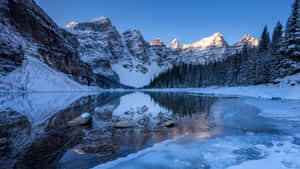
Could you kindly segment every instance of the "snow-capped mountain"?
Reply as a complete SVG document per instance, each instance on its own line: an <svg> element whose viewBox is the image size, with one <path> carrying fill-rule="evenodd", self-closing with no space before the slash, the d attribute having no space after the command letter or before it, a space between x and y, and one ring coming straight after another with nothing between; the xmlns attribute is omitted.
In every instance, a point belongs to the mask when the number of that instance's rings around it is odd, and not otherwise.
<svg viewBox="0 0 300 169"><path fill-rule="evenodd" d="M216 33L209 37L207 37L191 44L185 45L183 45L182 49L195 49L201 51L203 51L207 49L214 48L223 48L228 46L227 42L225 41L224 36L220 33Z"/></svg>
<svg viewBox="0 0 300 169"><path fill-rule="evenodd" d="M201 64L212 61L220 60L224 58L227 54L231 52L231 50L228 44L225 40L223 35L220 33L216 33L212 35L212 36L204 38L198 41L191 44L186 44L182 45L182 52L184 56L185 57L181 57L180 63L181 62L192 64Z"/></svg>
<svg viewBox="0 0 300 169"><path fill-rule="evenodd" d="M176 64L184 63L195 64L202 64L208 62L222 59L233 51L233 47L229 46L224 37L221 33L216 33L213 35L196 42L189 45L181 45L177 39L173 40L167 47L161 39L157 39L150 43L146 42L143 37L141 32L137 30L128 30L121 34L107 17L98 17L89 22L81 23L72 22L66 25L65 29L77 37L79 44L78 50L81 60L92 68L93 73L100 74L114 80L120 80L121 83L130 86L141 87L149 83L152 78Z"/></svg>
<svg viewBox="0 0 300 169"><path fill-rule="evenodd" d="M66 30L76 35L79 42L79 48L77 49L81 60L90 66L95 74L100 74L114 80L119 80L123 84L136 87L141 87L146 84L157 74L165 69L158 65L159 57L151 48L151 45L145 41L139 30L128 30L121 34L117 30L111 23L109 19L105 17L99 17L88 22L76 24L70 27L68 23Z"/></svg>
<svg viewBox="0 0 300 169"><path fill-rule="evenodd" d="M236 42L233 46L236 48L243 48L244 46L249 47L257 47L259 44L259 40L255 39L255 38L250 36L250 34L249 36L248 34L244 36L240 41Z"/></svg>
<svg viewBox="0 0 300 169"><path fill-rule="evenodd" d="M196 64L201 64L222 59L232 52L239 49L246 44L247 46L252 47L257 46L259 41L247 35L241 40L232 46L228 45L221 33L217 33L194 43L181 45L177 39L174 39L171 44L167 45L158 38L151 43L145 41L141 32L137 30L128 30L123 33L119 33L115 26L113 26L109 18L105 17L98 17L88 22L81 23L73 22L66 25L65 29L59 28L46 13L32 0L2 0L0 3L0 14L3 20L0 24L0 33L1 37L0 42L0 86L2 89L19 88L33 89L27 86L33 79L26 79L22 82L22 86L16 84L16 82L9 82L6 77L19 77L18 73L39 79L47 80L44 70L54 69L47 72L53 72L62 73L65 77L84 85L106 88L124 87L118 83L136 87L141 87L148 84L153 77L177 64L183 63ZM35 76L31 76L33 72L23 72L19 69L27 70L25 63L28 65L39 64L39 68L43 67L43 70L35 72ZM57 81L61 82L61 75ZM63 81L68 85L70 81ZM51 77L59 75L55 73Z"/></svg>
<svg viewBox="0 0 300 169"><path fill-rule="evenodd" d="M89 66L80 60L79 55L77 50L79 45L77 38L72 34L57 26L47 14L32 0L0 0L0 14L1 18L0 27L0 62L1 66L0 71L0 78L1 88L9 90L11 86L15 86L14 89L18 89L25 90L24 85L28 86L29 82L41 79L47 80L45 81L47 82L40 85L54 84L54 82L65 82L62 84L71 84L67 81L73 80L82 85L88 85L106 88L117 87L121 86L117 82L113 82L105 76L101 76L94 74ZM31 65L31 63L38 64L37 68L41 68L41 70L35 70L35 75L26 77L25 76L31 74L31 72L27 72L19 71L22 67L26 67L25 63ZM15 81L8 81L6 77L9 76L13 76L18 77L20 72L20 76L24 76L24 82L20 84ZM57 80L53 81L53 78L47 78L47 75L43 73L43 70L48 70L48 68L52 70L47 73L54 73L53 76L57 77ZM56 88L50 85L48 89L46 86L40 87L41 88L49 90L56 90ZM64 74L65 78L61 76L55 76L61 73ZM39 91L39 88L34 88L35 91ZM37 79L30 79L31 77L35 77ZM31 69L23 69L26 71Z"/></svg>
<svg viewBox="0 0 300 169"><path fill-rule="evenodd" d="M177 49L181 49L181 46L178 40L176 39L174 39L168 46L168 48L171 48L177 50Z"/></svg>
<svg viewBox="0 0 300 169"><path fill-rule="evenodd" d="M157 39L153 41L153 43L152 41L150 45L152 46L157 45L164 45L164 43L160 40L162 39Z"/></svg>

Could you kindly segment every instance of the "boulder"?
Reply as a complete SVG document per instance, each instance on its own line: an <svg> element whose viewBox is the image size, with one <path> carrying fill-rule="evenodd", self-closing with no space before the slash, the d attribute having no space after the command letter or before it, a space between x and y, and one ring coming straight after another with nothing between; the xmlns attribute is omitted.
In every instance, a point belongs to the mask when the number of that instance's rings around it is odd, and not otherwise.
<svg viewBox="0 0 300 169"><path fill-rule="evenodd" d="M123 129L130 128L134 127L134 124L132 122L128 121L121 121L119 122L114 124L115 129L116 128Z"/></svg>
<svg viewBox="0 0 300 169"><path fill-rule="evenodd" d="M149 108L145 105L142 107L137 108L137 113L139 114L143 114L149 110Z"/></svg>
<svg viewBox="0 0 300 169"><path fill-rule="evenodd" d="M68 122L68 126L74 127L75 126L80 126L85 125L89 123L91 119L91 115L88 113L83 113L83 114L76 118Z"/></svg>
<svg viewBox="0 0 300 169"><path fill-rule="evenodd" d="M170 120L165 122L164 121L163 126L166 127L170 128L175 126L176 124L177 123L173 120Z"/></svg>

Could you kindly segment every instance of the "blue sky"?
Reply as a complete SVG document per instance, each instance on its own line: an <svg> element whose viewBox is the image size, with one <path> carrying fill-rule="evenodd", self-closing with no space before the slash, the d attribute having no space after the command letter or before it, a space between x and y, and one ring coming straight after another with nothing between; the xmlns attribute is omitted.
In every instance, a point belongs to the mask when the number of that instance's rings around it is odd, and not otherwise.
<svg viewBox="0 0 300 169"><path fill-rule="evenodd" d="M262 30L265 24L272 30L278 20L285 25L287 19L291 12L291 6L294 0L36 0L37 2L59 26L63 26L72 21L81 22L88 21L98 16L108 16L121 33L127 29L137 29L141 31L147 41L151 41L157 38L161 38L166 43L170 43L175 37L182 43L191 43L207 36L209 36L216 32L220 32L224 35L226 40L231 44L241 39L244 34L249 34L259 39Z"/></svg>

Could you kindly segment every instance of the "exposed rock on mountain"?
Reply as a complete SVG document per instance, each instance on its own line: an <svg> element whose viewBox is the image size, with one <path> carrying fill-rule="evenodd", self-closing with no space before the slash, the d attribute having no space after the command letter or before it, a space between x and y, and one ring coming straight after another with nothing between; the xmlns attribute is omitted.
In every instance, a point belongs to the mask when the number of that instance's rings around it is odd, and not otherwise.
<svg viewBox="0 0 300 169"><path fill-rule="evenodd" d="M22 65L23 61L31 57L37 58L40 62L44 63L51 68L57 71L65 74L72 79L84 85L91 85L103 87L113 87L120 86L116 83L112 83L104 77L101 77L94 74L89 66L81 61L78 54L77 49L80 46L76 36L58 27L46 13L32 0L2 0L0 3L0 13L1 17L0 28L0 48L1 76L5 76L13 71Z"/></svg>
<svg viewBox="0 0 300 169"><path fill-rule="evenodd" d="M150 46L149 45L144 39L140 31L136 30L128 30L123 33L124 42L130 53L134 58L134 59L140 63L145 64L151 64L150 61L150 57L152 54L150 50L149 49Z"/></svg>
<svg viewBox="0 0 300 169"><path fill-rule="evenodd" d="M183 45L183 49L189 49L193 48L202 51L211 48L223 48L228 46L228 45L223 36L221 33L215 33L215 34L209 37L203 39L199 41L193 43L189 45Z"/></svg>
<svg viewBox="0 0 300 169"><path fill-rule="evenodd" d="M110 21L108 18L103 17L97 19L99 20L94 20L90 22L76 24L68 30L73 33L76 34L79 42L79 46L78 50L81 60L92 68L93 73L103 75L107 77L115 80L119 80L118 76L113 71L111 67L111 63L117 62L119 60L124 56L124 47L120 35L114 26L112 26Z"/></svg>
<svg viewBox="0 0 300 169"><path fill-rule="evenodd" d="M75 22L71 22L64 27L69 28L71 28L77 25L79 23Z"/></svg>
<svg viewBox="0 0 300 169"><path fill-rule="evenodd" d="M256 39L247 34L248 35L246 35L239 41L233 45L234 47L240 49L238 48L243 48L244 46L249 47L257 47L259 44L259 40Z"/></svg>
<svg viewBox="0 0 300 169"><path fill-rule="evenodd" d="M233 46L229 46L220 32L201 40L188 45L181 45L178 40L174 39L170 45L166 46L159 38L150 43L145 41L140 31L136 30L128 30L120 34L116 28L107 17L99 17L87 22L82 23L72 22L66 25L65 29L59 28L45 12L32 0L2 0L0 3L0 14L3 19L0 23L0 62L1 66L0 71L0 76L5 77L14 72L16 73L21 72L24 77L21 86L12 84L8 85L7 78L1 78L0 88L14 88L33 89L27 85L35 79L26 79L25 77L33 77L47 81L47 78L40 77L45 75L38 72L52 72L51 78L58 75L52 71L45 71L49 68L67 75L63 79L63 85L71 83L65 78L70 78L82 84L110 88L121 87L120 83L131 86L137 87L141 87L149 83L149 81L161 72L181 63L200 64L223 59L229 54L239 49L246 44L248 47L256 47L259 41L247 35ZM37 62L38 67L43 67L43 71L36 71L39 73L27 72L22 71L31 69L24 67L24 60L26 60L26 65L32 65ZM12 75L8 77L18 77L21 75ZM38 61L31 58L35 57Z"/></svg>
<svg viewBox="0 0 300 169"><path fill-rule="evenodd" d="M185 57L180 60L182 62L192 64L202 64L208 62L224 59L225 56L232 52L230 47L226 41L221 33L215 33L215 34L209 37L205 38L201 40L188 45L183 45L182 48L182 52Z"/></svg>
<svg viewBox="0 0 300 169"><path fill-rule="evenodd" d="M153 41L153 43L152 41L150 45L152 46L157 45L164 45L164 43L160 40L162 39L157 39Z"/></svg>
<svg viewBox="0 0 300 169"><path fill-rule="evenodd" d="M172 44L168 45L168 48L171 48L176 50L181 48L181 46L178 40L176 39L175 39L170 43Z"/></svg>
<svg viewBox="0 0 300 169"><path fill-rule="evenodd" d="M145 41L141 33L137 30L127 30L121 35L116 29L108 18L104 17L99 17L89 22L84 23L80 23L66 29L77 36L79 43L78 51L82 61L90 66L95 74L100 74L111 79L118 80L124 84L136 87L140 87L148 83L155 73L159 73L161 70L157 64L158 57L150 47L149 43Z"/></svg>

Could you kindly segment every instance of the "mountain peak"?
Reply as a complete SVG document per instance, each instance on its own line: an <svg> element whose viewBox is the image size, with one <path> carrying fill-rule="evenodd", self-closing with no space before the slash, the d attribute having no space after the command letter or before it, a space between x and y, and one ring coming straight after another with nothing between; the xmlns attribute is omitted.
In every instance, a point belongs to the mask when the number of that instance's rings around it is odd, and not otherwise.
<svg viewBox="0 0 300 169"><path fill-rule="evenodd" d="M71 28L77 25L78 23L73 21L69 23L64 27L68 28Z"/></svg>
<svg viewBox="0 0 300 169"><path fill-rule="evenodd" d="M112 24L109 18L101 16L102 17L97 17L87 22L78 23L74 22L71 22L64 27L69 28L74 28L74 30L79 31L88 31L103 32L107 32L113 30L115 30L115 28Z"/></svg>
<svg viewBox="0 0 300 169"><path fill-rule="evenodd" d="M108 17L101 16L93 18L90 22L102 22L100 23L110 22L109 18Z"/></svg>
<svg viewBox="0 0 300 169"><path fill-rule="evenodd" d="M198 48L200 51L205 50L209 48L218 47L220 48L228 46L227 42L225 41L224 37L220 32L216 33L211 36L204 38L199 41L192 43L194 44L188 45L184 45L183 47L184 49L191 48Z"/></svg>
<svg viewBox="0 0 300 169"><path fill-rule="evenodd" d="M181 48L179 41L175 38L171 43L172 44L168 45L168 47L173 49L177 49Z"/></svg>
<svg viewBox="0 0 300 169"><path fill-rule="evenodd" d="M159 45L164 45L164 43L160 40L162 39L157 38L159 39L155 39L153 42L152 41L150 45L152 46Z"/></svg>
<svg viewBox="0 0 300 169"><path fill-rule="evenodd" d="M218 32L214 34L213 33L213 37L224 37L222 33Z"/></svg>
<svg viewBox="0 0 300 169"><path fill-rule="evenodd" d="M235 47L241 47L245 45L249 47L257 47L259 44L259 40L257 40L257 39L253 37L248 34L245 34L243 38L234 44Z"/></svg>

